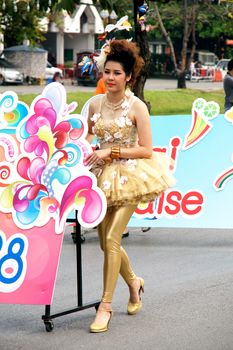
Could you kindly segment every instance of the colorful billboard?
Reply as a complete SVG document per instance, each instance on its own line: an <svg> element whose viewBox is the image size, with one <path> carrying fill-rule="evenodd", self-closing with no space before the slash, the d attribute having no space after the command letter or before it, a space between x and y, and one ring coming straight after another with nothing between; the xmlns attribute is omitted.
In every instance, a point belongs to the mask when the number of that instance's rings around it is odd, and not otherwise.
<svg viewBox="0 0 233 350"><path fill-rule="evenodd" d="M0 95L0 260L0 303L41 304L51 304L65 225L68 214L73 210L78 209L78 220L81 225L88 228L96 226L104 217L106 210L106 200L104 194L97 186L96 178L84 165L84 159L86 154L91 152L91 147L85 139L87 132L87 121L82 115L74 114L77 103L67 104L65 88L59 83L53 83L45 87L41 95L35 98L30 107L19 101L15 93L9 91Z"/></svg>
<svg viewBox="0 0 233 350"><path fill-rule="evenodd" d="M232 204L233 192L233 157L233 130L232 126L233 112L223 115L219 114L219 106L214 102L208 102L200 98L193 102L192 115L156 116L151 118L154 146L155 151L166 152L174 161L173 170L177 181L175 186L167 191L156 201L147 205L139 205L130 222L130 226L171 227L216 228L222 229L227 228L233 228Z"/></svg>

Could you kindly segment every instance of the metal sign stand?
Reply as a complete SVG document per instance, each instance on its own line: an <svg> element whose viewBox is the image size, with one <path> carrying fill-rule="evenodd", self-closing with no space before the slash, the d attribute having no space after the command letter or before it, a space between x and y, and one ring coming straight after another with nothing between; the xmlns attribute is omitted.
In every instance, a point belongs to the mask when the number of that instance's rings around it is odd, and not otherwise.
<svg viewBox="0 0 233 350"><path fill-rule="evenodd" d="M53 331L54 325L52 319L65 315L75 312L81 311L86 309L89 308L93 307L97 310L100 303L100 301L98 301L91 303L87 304L83 304L82 283L82 262L81 245L82 241L81 232L81 227L77 219L77 210L75 213L75 218L73 219L67 219L67 222L71 222L75 223L76 236L76 253L77 275L77 307L57 313L53 314L51 314L51 305L45 305L45 313L46 314L42 315L42 319L44 322L46 331L49 332Z"/></svg>

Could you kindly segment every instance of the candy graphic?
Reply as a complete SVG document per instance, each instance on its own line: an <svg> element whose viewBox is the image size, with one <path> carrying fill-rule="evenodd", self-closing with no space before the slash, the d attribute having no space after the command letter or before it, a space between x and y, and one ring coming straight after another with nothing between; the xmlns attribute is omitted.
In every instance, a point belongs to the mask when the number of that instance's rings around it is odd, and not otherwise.
<svg viewBox="0 0 233 350"><path fill-rule="evenodd" d="M10 112L16 108L18 102L18 98L16 94L17 93L15 93L11 91L7 91L2 94L0 94L0 112L6 112L4 113Z"/></svg>
<svg viewBox="0 0 233 350"><path fill-rule="evenodd" d="M18 97L16 93L11 91L8 91L0 95L0 130L5 128L9 129L15 129L22 119L23 119L27 116L28 112L28 107L25 103L21 102L18 102Z"/></svg>
<svg viewBox="0 0 233 350"><path fill-rule="evenodd" d="M192 146L200 141L211 128L212 126L207 122L195 111L193 112L192 121L192 125L191 129L185 139L185 143L184 144L183 149L186 149Z"/></svg>
<svg viewBox="0 0 233 350"><path fill-rule="evenodd" d="M9 185L9 179L12 172L10 167L9 164L7 164L3 162L1 162L0 167L0 187L2 186Z"/></svg>
<svg viewBox="0 0 233 350"><path fill-rule="evenodd" d="M78 213L79 217L78 216L80 224L85 223L85 227L86 226L92 227L92 225L97 219L102 212L103 206L101 198L97 190L93 190L93 185L94 179L88 176L83 175L78 177L73 181L69 184L64 193L61 201L60 212L60 220L62 221L65 213L70 207L72 203L76 203L77 208L83 207L83 210Z"/></svg>
<svg viewBox="0 0 233 350"><path fill-rule="evenodd" d="M18 154L17 144L13 138L14 137L9 136L5 137L6 136L1 136L1 132L0 135L0 146L4 147L5 155L6 160L11 161L13 161Z"/></svg>
<svg viewBox="0 0 233 350"><path fill-rule="evenodd" d="M215 190L218 191L222 190L227 182L232 179L233 175L233 167L229 168L219 175L216 180L215 180L213 185L214 185Z"/></svg>
<svg viewBox="0 0 233 350"><path fill-rule="evenodd" d="M66 105L66 93L62 84L52 83L33 101L31 107L24 109L25 114L19 123L15 120L16 130L16 136L20 145L20 153L16 142L8 134L0 133L0 143L4 148L6 161L0 163L0 211L12 214L12 218L18 227L24 229L29 229L35 226L39 227L47 224L52 217L55 221L55 228L57 233L62 233L67 216L74 208L78 209L78 220L82 226L91 227L96 226L104 217L106 210L106 200L102 191L98 188L96 179L84 164L84 159L92 151L91 147L85 139L88 130L86 118L81 115L69 114L76 108L77 103ZM11 97L11 105L15 110L14 96L8 93ZM9 120L13 111L7 110ZM17 105L21 105L16 98Z"/></svg>
<svg viewBox="0 0 233 350"><path fill-rule="evenodd" d="M218 104L214 101L206 102L206 100L199 98L193 102L192 113L192 123L191 127L189 131L186 135L184 144L182 149L185 150L193 146L202 140L207 134L211 130L212 126L209 121L214 118L219 114L220 108Z"/></svg>
<svg viewBox="0 0 233 350"><path fill-rule="evenodd" d="M223 189L228 181L232 179L233 175L233 168L231 167L229 167L217 176L217 177L213 183L213 186L217 192L218 191L223 190ZM227 121L233 123L233 108L231 108L231 109L226 112L225 111L224 117ZM232 159L233 161L233 158Z"/></svg>
<svg viewBox="0 0 233 350"><path fill-rule="evenodd" d="M226 120L232 123L233 123L233 107L232 107L227 111L225 112L224 117Z"/></svg>
<svg viewBox="0 0 233 350"><path fill-rule="evenodd" d="M14 110L10 111L11 112L4 113L3 120L5 123L5 127L8 128L13 128L15 129L20 122L28 115L28 108L23 102L19 102Z"/></svg>

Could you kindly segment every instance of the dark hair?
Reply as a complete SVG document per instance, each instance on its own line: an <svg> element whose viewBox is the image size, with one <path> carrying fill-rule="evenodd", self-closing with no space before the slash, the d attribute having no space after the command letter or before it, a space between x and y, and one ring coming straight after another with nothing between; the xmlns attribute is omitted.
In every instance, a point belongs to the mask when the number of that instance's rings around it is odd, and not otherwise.
<svg viewBox="0 0 233 350"><path fill-rule="evenodd" d="M136 44L137 43L130 42L126 40L112 40L110 43L110 51L107 55L105 63L105 66L108 61L113 61L118 62L121 64L126 75L127 76L131 75L130 81L128 83L131 87L135 84L137 76L138 76L144 64L144 62L142 58L139 54L139 49Z"/></svg>
<svg viewBox="0 0 233 350"><path fill-rule="evenodd" d="M61 78L61 76L60 72L55 72L52 79L54 81L56 81L57 78Z"/></svg>
<svg viewBox="0 0 233 350"><path fill-rule="evenodd" d="M230 71L233 69L233 59L231 59L228 63L227 70Z"/></svg>

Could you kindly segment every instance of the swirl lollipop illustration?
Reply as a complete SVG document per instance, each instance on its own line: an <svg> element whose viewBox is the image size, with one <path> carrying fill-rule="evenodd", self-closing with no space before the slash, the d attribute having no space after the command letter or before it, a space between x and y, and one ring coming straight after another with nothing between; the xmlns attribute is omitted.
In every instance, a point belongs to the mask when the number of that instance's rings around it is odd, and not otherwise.
<svg viewBox="0 0 233 350"><path fill-rule="evenodd" d="M212 127L210 121L219 115L220 109L219 105L216 102L212 101L207 102L204 98L198 98L193 102L192 111L192 119L191 126L187 134L186 134L184 143L182 149L185 150L193 146L199 142L208 134Z"/></svg>

